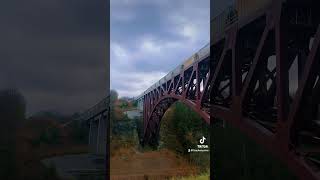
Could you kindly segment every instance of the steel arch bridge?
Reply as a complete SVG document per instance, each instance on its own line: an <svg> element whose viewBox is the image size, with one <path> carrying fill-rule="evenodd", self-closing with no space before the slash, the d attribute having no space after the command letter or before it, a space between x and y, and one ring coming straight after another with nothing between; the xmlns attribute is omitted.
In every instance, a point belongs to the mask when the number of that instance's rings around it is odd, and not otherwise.
<svg viewBox="0 0 320 180"><path fill-rule="evenodd" d="M159 135L160 122L167 109L176 101L181 101L195 111L209 124L210 120L209 111L210 111L208 87L209 85L209 75L210 47L209 44L191 57L181 65L167 75L151 87L141 96L137 98L143 105L144 132L143 143L153 144L157 144L158 135Z"/></svg>
<svg viewBox="0 0 320 180"><path fill-rule="evenodd" d="M176 101L181 101L198 113L208 123L213 123L219 119L227 122L241 131L281 160L286 163L287 167L301 180L320 180L320 174L320 52L319 48L320 34L320 19L319 2L315 0L266 0L263 6L249 10L240 7L246 7L246 3L254 3L254 0L238 0L236 3L211 20L211 44L202 49L181 65L145 91L137 99L143 106L144 130L143 142L153 144L159 133L160 121L166 110Z"/></svg>

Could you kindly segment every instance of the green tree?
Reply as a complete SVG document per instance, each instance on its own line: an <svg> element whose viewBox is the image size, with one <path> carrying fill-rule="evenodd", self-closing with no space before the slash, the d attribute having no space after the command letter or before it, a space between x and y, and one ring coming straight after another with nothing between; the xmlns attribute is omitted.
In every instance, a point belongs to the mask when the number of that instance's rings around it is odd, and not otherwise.
<svg viewBox="0 0 320 180"><path fill-rule="evenodd" d="M115 104L118 99L118 95L117 91L113 90L111 90L110 93L110 129L113 129L116 119L115 121ZM110 133L112 137L113 132L111 130Z"/></svg>
<svg viewBox="0 0 320 180"><path fill-rule="evenodd" d="M206 144L210 147L210 141L209 126L198 114L181 102L177 102L171 106L170 110L166 112L162 120L160 130L160 143L162 147L168 148L177 152L183 155L188 158L191 162L201 168L201 170L206 171L209 169L210 159L210 153L188 153L188 148L195 148L199 143L199 139L203 136L207 138Z"/></svg>
<svg viewBox="0 0 320 180"><path fill-rule="evenodd" d="M116 90L111 90L110 93L110 103L113 104L114 104L117 99L118 101L118 94Z"/></svg>

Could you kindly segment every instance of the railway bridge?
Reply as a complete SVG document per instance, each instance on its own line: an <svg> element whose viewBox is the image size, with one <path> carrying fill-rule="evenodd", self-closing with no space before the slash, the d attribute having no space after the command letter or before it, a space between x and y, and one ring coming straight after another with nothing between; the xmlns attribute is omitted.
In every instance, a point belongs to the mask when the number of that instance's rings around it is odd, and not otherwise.
<svg viewBox="0 0 320 180"><path fill-rule="evenodd" d="M156 144L159 133L161 119L167 109L176 101L181 101L200 115L206 123L213 124L221 120L230 124L245 134L269 152L277 157L301 180L320 180L320 91L320 52L319 48L320 34L320 20L319 1L315 0L237 0L223 11L211 19L211 38L210 43L146 90L137 98L139 106L143 111L144 130L143 143L148 144Z"/></svg>
<svg viewBox="0 0 320 180"><path fill-rule="evenodd" d="M209 112L210 110L209 93L209 73L210 47L209 44L203 48L187 60L181 65L176 68L149 88L141 95L136 98L138 102L138 107L143 108L144 130L143 142L146 143L156 145L158 138L161 119L166 111L174 102L179 101L183 102L195 111L209 124L210 120Z"/></svg>
<svg viewBox="0 0 320 180"><path fill-rule="evenodd" d="M104 156L110 151L107 151L108 137L108 132L109 108L110 110L109 102L110 98L109 96L103 99L95 105L82 113L81 112L80 116L75 120L81 123L86 125L89 129L88 143L89 151L91 154Z"/></svg>

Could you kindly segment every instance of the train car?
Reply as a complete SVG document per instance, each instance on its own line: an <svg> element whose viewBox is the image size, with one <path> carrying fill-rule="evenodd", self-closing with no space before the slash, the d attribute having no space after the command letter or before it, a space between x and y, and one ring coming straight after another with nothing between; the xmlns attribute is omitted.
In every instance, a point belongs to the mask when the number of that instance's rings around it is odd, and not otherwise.
<svg viewBox="0 0 320 180"><path fill-rule="evenodd" d="M212 17L210 25L212 41L214 41L218 39L218 37L223 36L224 31L227 25L227 22L228 16L230 13L230 9L234 9L235 1L236 0L214 0L212 1L213 11L211 17Z"/></svg>
<svg viewBox="0 0 320 180"><path fill-rule="evenodd" d="M198 54L199 61L200 60L207 58L209 55L210 57L210 46L209 42L206 46L199 50L197 54Z"/></svg>
<svg viewBox="0 0 320 180"><path fill-rule="evenodd" d="M268 6L272 1L273 0L238 0L236 1L235 2L235 6L238 16L239 19L245 18L251 15L252 15Z"/></svg>
<svg viewBox="0 0 320 180"><path fill-rule="evenodd" d="M211 32L212 42L219 40L219 38L223 37L226 30L228 26L232 24L238 20L243 20L260 12L260 13L273 1L271 0L239 0L222 2L221 0L215 0L213 5L214 9L213 10L213 17L210 24L211 28Z"/></svg>
<svg viewBox="0 0 320 180"><path fill-rule="evenodd" d="M180 74L183 69L183 65L180 65L178 66L168 74L170 76L167 76L172 78Z"/></svg>
<svg viewBox="0 0 320 180"><path fill-rule="evenodd" d="M185 61L184 61L183 65L184 69L185 69L191 65L194 61L194 57L192 56L189 58Z"/></svg>

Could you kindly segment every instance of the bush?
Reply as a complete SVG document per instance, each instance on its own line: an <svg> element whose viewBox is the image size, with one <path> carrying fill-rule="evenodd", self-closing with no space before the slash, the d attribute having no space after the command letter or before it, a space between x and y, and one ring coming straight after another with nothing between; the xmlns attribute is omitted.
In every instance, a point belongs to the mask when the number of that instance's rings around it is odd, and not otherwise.
<svg viewBox="0 0 320 180"><path fill-rule="evenodd" d="M42 138L42 141L48 144L59 144L61 139L60 138L61 136L60 129L56 127L51 127L47 129L48 130L44 132L40 137L41 140Z"/></svg>
<svg viewBox="0 0 320 180"><path fill-rule="evenodd" d="M43 179L46 180L59 180L56 168L53 164L50 164L49 167L45 168L44 172L43 176L44 175Z"/></svg>
<svg viewBox="0 0 320 180"><path fill-rule="evenodd" d="M195 148L199 143L199 139L203 136L207 137L206 142L210 148L210 142L209 125L195 112L181 102L177 102L166 112L163 118L161 123L160 136L160 143L159 143L162 148L168 148L177 152L183 155L189 159L191 163L197 165L201 170L205 170L209 167L210 163L210 153L188 153L188 148Z"/></svg>
<svg viewBox="0 0 320 180"><path fill-rule="evenodd" d="M87 144L88 142L88 140L89 128L83 126L79 123L75 123L72 125L71 136L73 141L80 144Z"/></svg>

